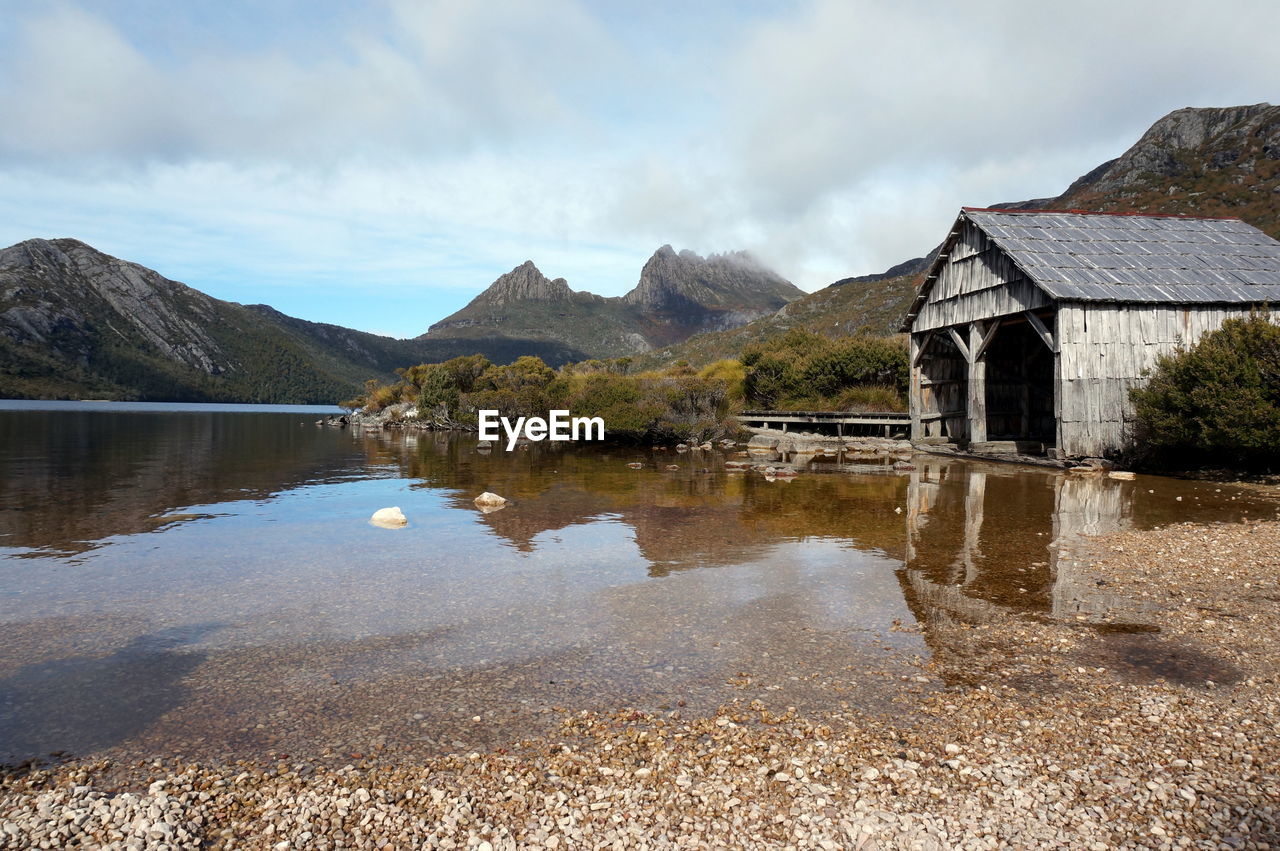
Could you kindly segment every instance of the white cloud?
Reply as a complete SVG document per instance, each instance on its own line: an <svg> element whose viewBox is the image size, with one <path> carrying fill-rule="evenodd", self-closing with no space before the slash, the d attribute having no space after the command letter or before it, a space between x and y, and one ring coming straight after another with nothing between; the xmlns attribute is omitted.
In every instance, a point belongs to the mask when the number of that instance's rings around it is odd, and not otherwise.
<svg viewBox="0 0 1280 851"><path fill-rule="evenodd" d="M342 280L368 286L371 299L392 288L439 287L443 306L527 258L578 288L619 295L633 284L647 255L662 242L703 251L749 248L805 288L885 267L932 248L959 206L1058 194L1076 176L1123 150L1151 122L1174 107L1258 101L1280 89L1280 67L1271 44L1280 10L1273 2L1237 3L1229 14L1192 13L1192 7L1149 2L1037 4L977 0L966 5L828 0L772 5L706 4L692 17L566 0L488 2L391 0L327 25L315 14L278 37L198 39L199 26L148 29L116 5L29 7L0 43L0 235L75 235L130 257L170 262L197 287L202 275L262 280L264 288ZM251 3L226 14L257 14ZM155 14L183 15L180 4Z"/></svg>
<svg viewBox="0 0 1280 851"><path fill-rule="evenodd" d="M326 167L350 158L424 157L482 148L498 149L582 129L584 119L567 99L585 73L609 76L618 57L604 31L570 0L476 4L457 0L394 0L361 31L315 34L314 54L304 59L275 49L236 53L193 45L178 46L178 58L165 62L144 55L118 27L80 7L61 5L18 21L16 42L2 62L9 84L0 89L0 107L8 119L0 128L0 156L74 167L71 157L115 163L185 159L280 160Z"/></svg>

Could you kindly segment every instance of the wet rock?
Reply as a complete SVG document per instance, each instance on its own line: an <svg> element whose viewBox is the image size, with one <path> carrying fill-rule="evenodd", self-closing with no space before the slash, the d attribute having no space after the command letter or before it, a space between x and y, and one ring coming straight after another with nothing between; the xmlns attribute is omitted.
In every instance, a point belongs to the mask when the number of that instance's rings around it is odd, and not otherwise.
<svg viewBox="0 0 1280 851"><path fill-rule="evenodd" d="M370 520L371 524L384 528L399 528L407 525L407 519L399 507L389 507L380 509L373 514Z"/></svg>
<svg viewBox="0 0 1280 851"><path fill-rule="evenodd" d="M481 508L500 508L506 506L509 502L506 498L491 492L485 491L474 499L474 503Z"/></svg>

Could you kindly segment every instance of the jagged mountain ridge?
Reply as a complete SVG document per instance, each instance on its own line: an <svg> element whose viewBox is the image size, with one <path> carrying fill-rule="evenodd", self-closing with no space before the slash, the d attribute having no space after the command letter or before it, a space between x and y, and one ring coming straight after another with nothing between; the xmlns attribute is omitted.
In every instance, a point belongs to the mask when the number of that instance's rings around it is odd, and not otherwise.
<svg viewBox="0 0 1280 851"><path fill-rule="evenodd" d="M1071 183L1062 195L989 205L1001 209L1074 209L1101 212L1136 212L1240 218L1280 240L1280 106L1262 103L1244 106L1179 109L1159 119L1123 154L1098 166ZM733 331L699 335L644 357L643 364L652 367L682 359L698 366L731 355L747 344L801 325L832 335L859 332L894 333L921 277L937 253L937 247L923 256L894 265L884 272L845 278L787 305L772 316L761 318Z"/></svg>
<svg viewBox="0 0 1280 851"><path fill-rule="evenodd" d="M399 340L290 317L263 305L248 307L214 298L145 267L115 258L74 239L30 239L0 251L0 397L141 399L145 400L331 403L350 397L366 378L390 378L397 367L472 353L473 346L461 341ZM553 362L582 359L584 353L545 340L504 340L495 354L511 359L525 353L537 354Z"/></svg>
<svg viewBox="0 0 1280 851"><path fill-rule="evenodd" d="M433 325L422 340L471 339L475 341L512 336L558 342L603 358L630 355L682 340L703 331L736 327L770 313L803 296L803 292L744 252L714 254L705 258L689 250L678 252L665 244L644 264L636 287L621 297L608 298L571 290L564 279L549 280L530 260L502 276L463 309Z"/></svg>
<svg viewBox="0 0 1280 851"><path fill-rule="evenodd" d="M740 323L786 302L797 289L743 255L722 255L707 259L665 248L642 271L639 305L571 290L563 279L548 280L530 261L503 275L446 325L449 331L400 340L288 316L266 305L245 305L219 300L138 264L115 258L74 239L31 239L0 251L0 397L141 399L145 400L328 403L351 397L367 378L390 379L398 367L478 353L504 364L524 355L537 355L552 365L647 350L653 340L683 339L696 330ZM755 280L764 282L760 294L753 290Z"/></svg>

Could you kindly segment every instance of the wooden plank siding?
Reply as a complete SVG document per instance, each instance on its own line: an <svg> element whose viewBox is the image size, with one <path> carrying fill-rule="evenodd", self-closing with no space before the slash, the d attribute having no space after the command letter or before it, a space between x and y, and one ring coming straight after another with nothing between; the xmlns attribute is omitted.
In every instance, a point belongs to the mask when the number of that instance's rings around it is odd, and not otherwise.
<svg viewBox="0 0 1280 851"><path fill-rule="evenodd" d="M1172 353L1180 345L1193 346L1204 333L1219 328L1226 317L1247 315L1250 306L1132 304L1065 302L1059 305L1057 317L1058 358L1057 395L1058 418L1057 444L1061 452L1072 457L1101 456L1121 448L1128 438L1134 412L1129 400L1129 390L1145 382L1144 373L1154 369L1160 355Z"/></svg>
<svg viewBox="0 0 1280 851"><path fill-rule="evenodd" d="M966 223L929 294L928 300L912 324L913 333L963 324L1050 306L1052 300L1025 277L1007 256L972 223Z"/></svg>

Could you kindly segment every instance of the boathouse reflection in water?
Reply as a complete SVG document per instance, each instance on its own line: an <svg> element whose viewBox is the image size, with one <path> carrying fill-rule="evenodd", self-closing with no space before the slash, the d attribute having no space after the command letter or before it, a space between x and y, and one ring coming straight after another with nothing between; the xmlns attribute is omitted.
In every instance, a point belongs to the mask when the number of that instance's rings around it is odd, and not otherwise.
<svg viewBox="0 0 1280 851"><path fill-rule="evenodd" d="M979 623L1015 609L1037 611L1056 618L1101 618L1114 608L1114 601L1087 566L1088 538L1133 527L1136 483L1099 474L1082 475L1039 473L1018 468L921 458L910 474L906 515L905 589L915 600L922 621L948 616Z"/></svg>

